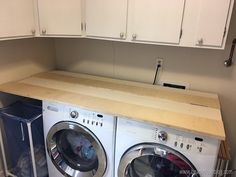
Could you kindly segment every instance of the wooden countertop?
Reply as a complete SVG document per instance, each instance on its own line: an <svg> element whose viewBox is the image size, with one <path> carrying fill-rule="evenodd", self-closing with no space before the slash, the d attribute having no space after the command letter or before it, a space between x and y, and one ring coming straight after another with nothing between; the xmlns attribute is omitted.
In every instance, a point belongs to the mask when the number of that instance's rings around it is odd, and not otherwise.
<svg viewBox="0 0 236 177"><path fill-rule="evenodd" d="M225 133L221 115L219 100L217 94L212 94L192 91L167 88L140 83L113 79L88 75L59 71L50 71L52 72L41 73L30 77L20 81L12 82L0 85L0 91L17 95L43 100L52 101L74 105L91 110L114 115L127 117L133 119L147 121L185 131L196 133L218 139L223 140L225 139Z"/></svg>

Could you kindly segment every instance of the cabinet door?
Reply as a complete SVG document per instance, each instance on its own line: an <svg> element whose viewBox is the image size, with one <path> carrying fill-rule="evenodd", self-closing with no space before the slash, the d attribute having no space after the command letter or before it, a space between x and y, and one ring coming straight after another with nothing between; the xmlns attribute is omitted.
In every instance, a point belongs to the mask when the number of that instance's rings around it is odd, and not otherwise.
<svg viewBox="0 0 236 177"><path fill-rule="evenodd" d="M184 7L185 0L133 0L131 7L131 33L133 40L142 41L156 42L163 43L172 43L176 44L180 42L179 41L181 30L182 22Z"/></svg>
<svg viewBox="0 0 236 177"><path fill-rule="evenodd" d="M199 0L200 5L199 10L197 27L197 31L195 41L196 46L197 45L212 46L221 46L223 41L224 34L227 20L230 4L230 0Z"/></svg>
<svg viewBox="0 0 236 177"><path fill-rule="evenodd" d="M125 39L126 35L127 13L127 0L86 0L85 8L86 28L86 35L89 36L99 37L112 38L118 38Z"/></svg>
<svg viewBox="0 0 236 177"><path fill-rule="evenodd" d="M38 0L39 19L40 27L40 31L42 35L68 36L72 36L81 35L81 0L69 0L71 1L63 0Z"/></svg>
<svg viewBox="0 0 236 177"><path fill-rule="evenodd" d="M31 0L1 0L0 11L0 38L8 38L21 37L25 37L34 35L35 31L34 16L34 10L33 1Z"/></svg>

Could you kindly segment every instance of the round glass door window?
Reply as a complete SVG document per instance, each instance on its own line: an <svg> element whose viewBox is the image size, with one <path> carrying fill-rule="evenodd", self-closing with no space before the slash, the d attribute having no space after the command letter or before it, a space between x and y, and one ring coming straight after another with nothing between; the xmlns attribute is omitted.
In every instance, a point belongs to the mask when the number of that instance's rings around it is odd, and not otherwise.
<svg viewBox="0 0 236 177"><path fill-rule="evenodd" d="M148 145L140 145L132 148L127 152L123 156L120 163L119 168L119 177L199 177L194 166L181 154L163 145L158 145L150 144Z"/></svg>
<svg viewBox="0 0 236 177"><path fill-rule="evenodd" d="M106 167L106 155L102 145L95 135L89 130L85 127L79 124L72 122L61 122L54 125L50 130L47 137L47 147L49 155L53 163L56 167L62 174L66 174L67 176L76 177L101 177L105 173Z"/></svg>
<svg viewBox="0 0 236 177"><path fill-rule="evenodd" d="M61 154L64 159L71 167L80 171L86 171L97 170L98 168L98 160L96 152L92 144L88 139L85 134L71 130L63 130L54 135L55 136L57 145L59 153Z"/></svg>
<svg viewBox="0 0 236 177"><path fill-rule="evenodd" d="M153 155L149 155L140 157L133 160L128 170L128 173L130 177L185 177L189 176L186 173L192 169L191 167L180 159L175 157L170 154L169 157L164 158L157 156Z"/></svg>

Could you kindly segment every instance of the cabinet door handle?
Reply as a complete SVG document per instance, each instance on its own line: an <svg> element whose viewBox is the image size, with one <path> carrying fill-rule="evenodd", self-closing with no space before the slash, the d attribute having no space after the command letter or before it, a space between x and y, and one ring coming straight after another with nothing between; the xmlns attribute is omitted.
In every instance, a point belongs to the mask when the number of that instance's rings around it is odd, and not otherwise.
<svg viewBox="0 0 236 177"><path fill-rule="evenodd" d="M46 34L46 29L42 29L42 34L46 35L44 34Z"/></svg>
<svg viewBox="0 0 236 177"><path fill-rule="evenodd" d="M33 29L31 31L32 35L35 35L36 31L37 30Z"/></svg>
<svg viewBox="0 0 236 177"><path fill-rule="evenodd" d="M137 34L133 34L132 37L133 40L136 40L137 38Z"/></svg>
<svg viewBox="0 0 236 177"><path fill-rule="evenodd" d="M125 36L124 32L121 32L120 35L120 37L122 40Z"/></svg>
<svg viewBox="0 0 236 177"><path fill-rule="evenodd" d="M204 41L202 37L201 39L198 40L198 45L201 45L199 46L203 45Z"/></svg>

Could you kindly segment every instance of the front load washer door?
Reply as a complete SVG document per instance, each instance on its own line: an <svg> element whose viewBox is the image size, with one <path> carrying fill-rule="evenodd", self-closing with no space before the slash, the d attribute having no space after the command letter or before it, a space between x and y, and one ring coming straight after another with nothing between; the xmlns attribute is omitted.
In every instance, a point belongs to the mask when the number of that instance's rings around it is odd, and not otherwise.
<svg viewBox="0 0 236 177"><path fill-rule="evenodd" d="M190 161L186 159L183 155L176 151L166 146L159 144L155 144L149 143L151 144L140 144L132 147L124 153L120 161L118 169L118 177L199 177L199 176L195 168Z"/></svg>
<svg viewBox="0 0 236 177"><path fill-rule="evenodd" d="M102 145L96 136L87 128L75 122L64 121L56 124L49 130L46 141L48 153L53 163L56 167L63 175L71 177L102 177L106 170L107 163L106 154Z"/></svg>

